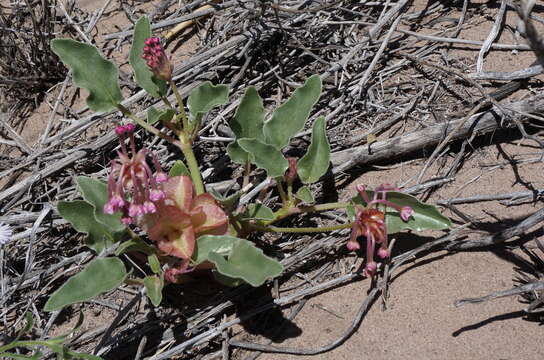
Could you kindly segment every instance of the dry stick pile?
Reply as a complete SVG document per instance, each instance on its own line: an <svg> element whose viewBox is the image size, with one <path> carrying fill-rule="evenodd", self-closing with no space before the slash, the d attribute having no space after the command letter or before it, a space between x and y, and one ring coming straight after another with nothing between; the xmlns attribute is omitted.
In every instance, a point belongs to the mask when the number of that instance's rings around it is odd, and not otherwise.
<svg viewBox="0 0 544 360"><path fill-rule="evenodd" d="M256 86L269 105L282 101L311 74L319 73L324 81L324 92L312 119L324 113L333 150L331 179L337 183L363 172L360 166L403 159L426 148L435 149L414 186L404 189L409 193L428 193L454 179L468 151L467 146L476 136L514 126L540 146L540 141L525 131L524 125L544 109L544 96L536 96L514 103L497 102L520 88L519 79L528 79L542 72L542 64L510 73L468 72L465 64L447 59L451 46L481 46L479 65L488 49L530 50L525 44L500 44L495 42L496 34L505 24L498 20L485 43L457 38L470 15L466 0L457 9L440 2L430 2L427 8L418 12L407 11L411 1L384 2L318 1L287 1L280 4L261 1L226 1L200 14L190 13L206 2L197 0L168 15L170 1L164 1L152 16L155 28L160 29L203 15L209 15L204 42L196 55L176 66L175 78L184 95L204 80L228 84L231 89L231 104L208 117L196 148L204 161L205 177L209 186L224 190L237 185L231 180L232 169L225 168L224 147L231 136L224 122L232 115L245 87ZM393 258L342 336L330 344L311 349L290 349L229 339L227 329L257 316L265 316L271 308L296 304L288 318L294 318L309 296L359 279L360 275L340 251L348 233L343 231L320 237L283 237L271 245L261 240L267 253L282 258L286 271L273 285L272 297L246 287L220 292L214 297L180 309L164 306L155 310L138 306L146 297L130 288L124 288L107 297L131 296L122 308L102 299L94 303L116 310L118 314L112 323L87 332L70 342L73 349L92 349L95 354L119 358L167 359L185 354L190 358L222 356L228 358L230 347L256 350L248 359L255 359L262 351L298 354L318 354L332 349L347 339L358 327L370 305L386 289L389 277L403 264L431 251L447 248L468 249L507 241L543 221L541 210L518 225L477 241L463 241L465 225L439 239ZM53 208L57 200L76 197L72 180L76 173L103 178L115 143L114 131L96 138L86 138L84 133L100 122L121 121L118 113L89 114L69 123L50 116L45 133L37 146L21 157L8 159L0 178L11 179L0 192L0 221L14 226L18 231L15 241L0 250L1 272L1 318L6 329L20 326L25 312L30 310L35 316L39 336L46 337L59 313L45 314L39 310L49 294L92 257ZM78 40L91 42L90 33L110 2L106 2L101 10L88 17L75 18L60 4L56 11L73 29ZM453 140L464 140L452 166L431 177L425 175L430 162L442 160ZM409 119L421 124L413 132L365 145L367 135L378 135ZM131 28L105 36L104 52L109 53L130 43ZM542 198L543 189L531 193L498 195L497 199L535 201ZM124 106L140 105L143 112L151 105L142 90L124 100ZM488 93L479 83L481 79L507 82L495 92ZM298 146L306 147L309 131L298 135L289 151L295 154ZM165 143L154 141L165 165L171 163ZM70 81L67 77L53 109L54 114L59 103L68 106L69 100L62 96ZM223 322L224 314L231 315L244 301L251 305L247 310ZM451 100L447 93L468 94L474 101ZM492 199L453 199L442 204L453 209L455 203ZM270 183L264 181L245 197L246 202ZM503 0L501 9L489 11L513 11L511 3ZM342 216L330 211L329 217L342 221ZM518 161L541 161L540 155L529 158ZM419 33L424 29L434 29L433 35ZM440 120L427 127L428 119ZM22 170L31 174L20 178Z"/></svg>

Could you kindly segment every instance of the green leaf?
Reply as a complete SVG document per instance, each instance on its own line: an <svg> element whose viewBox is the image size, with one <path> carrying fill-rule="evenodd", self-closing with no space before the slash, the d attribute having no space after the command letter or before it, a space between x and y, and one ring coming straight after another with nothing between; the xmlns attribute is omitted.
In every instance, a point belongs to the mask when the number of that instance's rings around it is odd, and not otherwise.
<svg viewBox="0 0 544 360"><path fill-rule="evenodd" d="M311 143L305 155L297 162L297 171L299 176L303 183L307 184L317 182L327 171L329 167L330 155L330 146L327 139L326 132L325 119L322 115L314 122L312 130Z"/></svg>
<svg viewBox="0 0 544 360"><path fill-rule="evenodd" d="M86 245L99 254L106 248L110 247L115 242L116 238L114 234L104 225L96 221L94 214L94 207L85 201L79 200L70 202L60 201L57 207L60 214L63 218L70 222L76 231L88 234L87 238Z"/></svg>
<svg viewBox="0 0 544 360"><path fill-rule="evenodd" d="M190 176L190 172L182 160L176 160L173 165L169 172L169 176L171 177L178 176Z"/></svg>
<svg viewBox="0 0 544 360"><path fill-rule="evenodd" d="M136 82L141 87L149 94L154 97L160 97L166 94L167 90L167 85L165 81L155 78L147 66L146 61L142 58L143 50L145 46L145 40L152 36L150 23L148 17L144 15L145 16L140 17L134 26L133 41L129 56L129 63L133 68Z"/></svg>
<svg viewBox="0 0 544 360"><path fill-rule="evenodd" d="M159 306L162 300L162 292L164 285L164 280L160 277L156 275L146 276L143 281L145 286L147 295L154 306Z"/></svg>
<svg viewBox="0 0 544 360"><path fill-rule="evenodd" d="M81 176L77 176L76 182L81 193L85 201L94 207L94 215L97 221L107 227L113 232L118 232L123 230L127 227L121 223L121 213L109 214L105 214L103 210L104 206L108 200L107 186L106 183L99 181L89 177Z"/></svg>
<svg viewBox="0 0 544 360"><path fill-rule="evenodd" d="M245 165L248 162L254 162L254 158L239 145L237 141L235 141L227 145L227 153L230 158L233 162L241 165Z"/></svg>
<svg viewBox="0 0 544 360"><path fill-rule="evenodd" d="M158 274L162 273L162 270L161 265L157 256L154 252L153 254L149 255L148 256L148 262L150 267L153 272L153 273Z"/></svg>
<svg viewBox="0 0 544 360"><path fill-rule="evenodd" d="M174 116L175 115L175 111L171 109L159 110L158 110L154 107L152 106L148 109L147 114L147 122L152 125L160 121L161 122L170 122Z"/></svg>
<svg viewBox="0 0 544 360"><path fill-rule="evenodd" d="M203 115L214 107L216 106L225 104L228 99L228 86L224 85L213 86L211 82L206 81L192 91L188 99L188 106L192 121L200 121Z"/></svg>
<svg viewBox="0 0 544 360"><path fill-rule="evenodd" d="M135 251L141 252L147 255L155 254L157 252L156 248L149 245L143 240L139 237L138 237L125 241L119 245L115 252L115 255L118 256L124 253Z"/></svg>
<svg viewBox="0 0 544 360"><path fill-rule="evenodd" d="M238 107L234 116L229 123L231 129L238 139L242 138L263 139L263 128L265 113L263 102L257 91L254 87L249 87L246 91Z"/></svg>
<svg viewBox="0 0 544 360"><path fill-rule="evenodd" d="M197 250L192 257L196 264L208 260L215 264L217 272L225 276L235 279L241 279L255 287L262 285L267 280L280 275L283 270L283 266L277 261L263 254L262 250L257 248L250 241L229 236L224 236L204 235L197 240Z"/></svg>
<svg viewBox="0 0 544 360"><path fill-rule="evenodd" d="M210 194L219 202L220 202L223 208L228 211L232 211L237 207L239 200L242 195L242 191L238 191L228 196L225 196L221 194L216 190L215 189L211 187L207 189Z"/></svg>
<svg viewBox="0 0 544 360"><path fill-rule="evenodd" d="M386 200L401 206L410 206L414 211L413 215L406 222L401 219L399 213L393 209L388 207L386 213L386 221L387 229L389 234L396 233L406 229L415 231L432 230L443 230L451 227L451 221L446 217L441 214L435 206L423 203L413 196L406 194L392 191L387 193ZM366 202L358 195L352 199L356 203L364 206ZM373 192L367 191L370 197Z"/></svg>
<svg viewBox="0 0 544 360"><path fill-rule="evenodd" d="M90 92L87 98L87 104L91 110L104 112L112 110L121 102L123 98L118 83L118 71L116 65L102 57L96 47L69 39L55 39L51 41L51 48L53 52L59 56L63 63L67 65L72 71L72 75L74 82L77 87L84 88Z"/></svg>
<svg viewBox="0 0 544 360"><path fill-rule="evenodd" d="M254 156L254 163L260 168L266 170L269 177L276 177L283 176L288 167L288 162L284 157L280 150L278 150L271 145L265 144L256 139L241 139L237 141L243 149Z"/></svg>
<svg viewBox="0 0 544 360"><path fill-rule="evenodd" d="M306 80L304 85L296 90L286 103L277 108L273 114L271 119L264 124L263 131L266 139L266 143L273 145L277 149L281 149L289 144L290 138L303 129L305 123L310 113L312 108L318 100L321 92L321 80L318 75L314 75Z"/></svg>
<svg viewBox="0 0 544 360"><path fill-rule="evenodd" d="M248 206L241 219L269 220L274 220L275 216L273 211L265 205L257 203L253 203L248 205Z"/></svg>
<svg viewBox="0 0 544 360"><path fill-rule="evenodd" d="M51 295L45 305L44 310L48 312L62 309L64 306L88 300L100 294L111 290L119 286L124 280L127 274L123 263L119 258L113 257L108 258L98 258L89 263L84 270L70 278L70 279Z"/></svg>
<svg viewBox="0 0 544 360"><path fill-rule="evenodd" d="M263 102L257 91L254 87L249 87L246 91L238 107L235 115L228 124L238 140L244 138L256 139L264 141L263 128L265 113ZM227 146L227 151L232 161L242 165L251 160L250 154L244 151L235 141Z"/></svg>
<svg viewBox="0 0 544 360"><path fill-rule="evenodd" d="M307 186L303 186L296 192L295 197L297 198L305 203L310 204L315 203L315 200L311 192Z"/></svg>

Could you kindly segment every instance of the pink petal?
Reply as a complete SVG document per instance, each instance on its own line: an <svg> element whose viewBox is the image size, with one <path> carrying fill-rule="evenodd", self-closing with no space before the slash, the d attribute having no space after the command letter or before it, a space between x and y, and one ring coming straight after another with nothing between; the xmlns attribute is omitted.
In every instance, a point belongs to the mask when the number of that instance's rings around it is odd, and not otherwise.
<svg viewBox="0 0 544 360"><path fill-rule="evenodd" d="M195 226L195 232L199 233L211 230L216 228L221 227L227 224L228 218L224 212L219 206L215 205L204 204L204 205L199 206L192 211L191 216L193 226Z"/></svg>
<svg viewBox="0 0 544 360"><path fill-rule="evenodd" d="M173 256L184 259L189 259L192 255L194 251L195 243L195 235L193 227L191 226L185 228L180 231L176 231L170 232L167 239L158 242L157 246L165 255Z"/></svg>
<svg viewBox="0 0 544 360"><path fill-rule="evenodd" d="M188 212L190 211L193 198L193 185L190 178L187 176L178 176L169 178L167 182L163 186L167 198L173 199L181 210Z"/></svg>

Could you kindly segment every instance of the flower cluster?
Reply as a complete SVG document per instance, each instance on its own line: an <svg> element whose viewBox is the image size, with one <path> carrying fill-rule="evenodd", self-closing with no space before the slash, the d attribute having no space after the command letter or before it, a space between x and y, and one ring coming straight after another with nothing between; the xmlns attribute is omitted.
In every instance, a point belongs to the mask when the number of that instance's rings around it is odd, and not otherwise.
<svg viewBox="0 0 544 360"><path fill-rule="evenodd" d="M142 58L146 60L146 63L149 68L157 78L163 80L167 81L171 80L172 75L173 67L162 46L160 43L160 39L156 37L151 37L147 39L146 38Z"/></svg>
<svg viewBox="0 0 544 360"><path fill-rule="evenodd" d="M156 172L153 173L146 160L149 150L144 148L136 152L136 146L134 136L135 127L131 124L116 127L116 132L120 139L121 149L118 153L118 158L112 161L111 170L108 179L108 200L103 209L106 214L112 214L116 212L122 212L122 222L126 225L134 223L135 219L146 214L151 214L157 212L157 203L164 199L165 195L161 185L167 181L168 177L162 170L155 154L151 154ZM130 151L128 151L125 142L128 136Z"/></svg>
<svg viewBox="0 0 544 360"><path fill-rule="evenodd" d="M352 227L351 235L346 247L351 251L360 250L360 245L356 239L360 236L366 237L366 257L365 276L373 276L377 268L377 264L374 260L375 244L380 244L377 254L381 258L387 258L391 255L388 248L387 229L384 211L377 208L379 204L392 208L398 211L403 221L408 221L413 213L413 209L407 205L403 207L386 200L386 194L390 191L397 191L397 189L387 184L382 184L374 190L372 199L370 199L364 185L358 185L357 190L364 201L366 205L364 207L356 205L356 215Z"/></svg>
<svg viewBox="0 0 544 360"><path fill-rule="evenodd" d="M188 176L177 176L169 178L163 186L165 197L159 204L155 213L148 214L141 218L140 226L146 231L150 239L156 242L159 249L164 255L171 256L182 260L181 265L167 270L164 275L168 281L175 282L177 275L187 272L189 261L194 252L196 239L203 234L222 235L228 233L228 217L210 194L206 193L195 196L192 181Z"/></svg>

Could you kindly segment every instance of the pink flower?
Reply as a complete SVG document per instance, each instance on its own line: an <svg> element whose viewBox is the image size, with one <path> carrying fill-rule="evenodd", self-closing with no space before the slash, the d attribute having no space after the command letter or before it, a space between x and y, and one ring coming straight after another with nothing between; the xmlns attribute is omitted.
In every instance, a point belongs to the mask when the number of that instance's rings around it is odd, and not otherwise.
<svg viewBox="0 0 544 360"><path fill-rule="evenodd" d="M366 266L364 272L367 276L373 276L377 268L377 264L374 260L375 245L380 244L377 254L381 258L387 258L391 255L388 246L387 228L384 211L378 209L378 205L383 205L386 207L390 207L398 211L403 221L408 221L414 212L412 208L408 206L402 207L385 199L388 191L397 191L398 189L388 184L382 184L373 191L372 199L369 198L364 185L357 185L357 190L365 203L365 206L356 205L356 215L352 227L351 235L346 247L351 251L360 249L357 239L360 235L366 237Z"/></svg>
<svg viewBox="0 0 544 360"><path fill-rule="evenodd" d="M104 206L103 211L108 214L119 212L123 213L122 222L127 225L135 222L135 218L147 214L152 213L156 211L156 202L164 198L164 192L159 184L155 179L158 174L164 174L155 155L152 155L156 173L155 175L147 163L146 158L149 152L146 148L136 151L134 132L135 128L133 124L128 124L123 126L118 126L115 130L120 139L121 149L118 153L118 158L112 161L111 170L108 179L108 201ZM129 151L126 146L125 142L127 135L129 138Z"/></svg>
<svg viewBox="0 0 544 360"><path fill-rule="evenodd" d="M156 78L161 80L170 81L172 76L173 66L170 61L165 52L164 49L160 43L160 39L156 37L151 37L145 40L145 45L143 49L143 53L142 58L146 60L147 65Z"/></svg>

